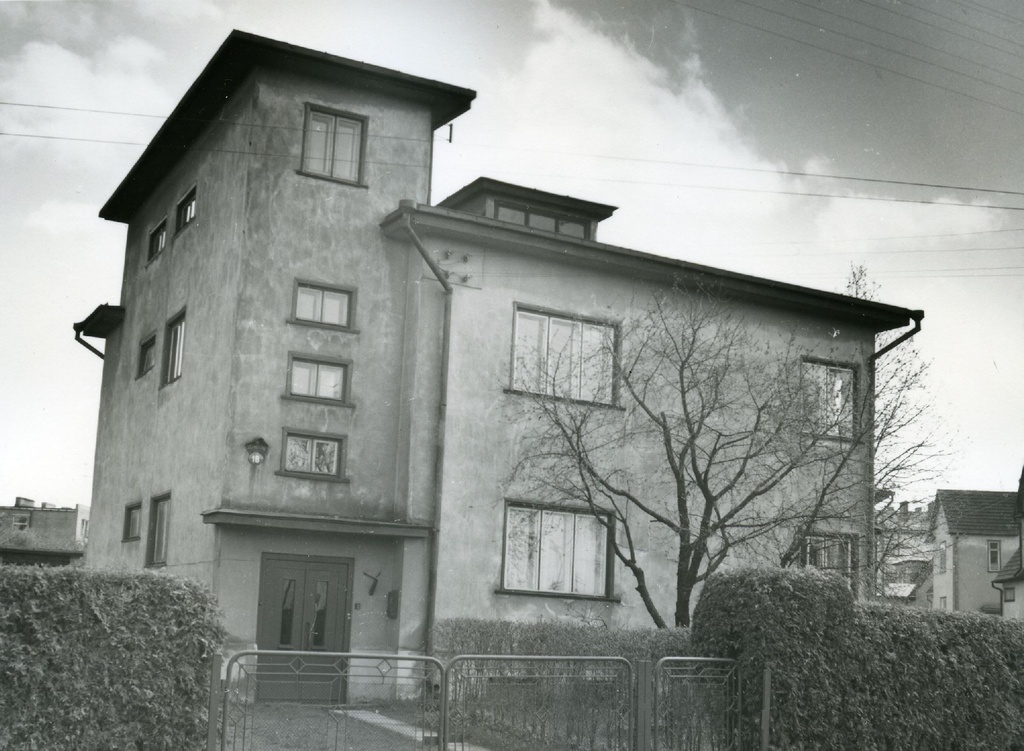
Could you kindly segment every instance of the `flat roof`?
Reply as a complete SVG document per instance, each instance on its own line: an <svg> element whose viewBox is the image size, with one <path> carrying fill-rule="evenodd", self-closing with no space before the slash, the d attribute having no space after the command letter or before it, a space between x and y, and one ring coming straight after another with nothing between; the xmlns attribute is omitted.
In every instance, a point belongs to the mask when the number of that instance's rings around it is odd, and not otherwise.
<svg viewBox="0 0 1024 751"><path fill-rule="evenodd" d="M200 136L210 122L214 120L226 99L240 86L252 69L259 65L295 71L310 76L331 78L353 85L424 103L430 107L433 128L437 128L467 111L476 95L476 91L325 53L236 30L231 32L174 109L133 167L99 212L101 218L126 223L159 182Z"/></svg>

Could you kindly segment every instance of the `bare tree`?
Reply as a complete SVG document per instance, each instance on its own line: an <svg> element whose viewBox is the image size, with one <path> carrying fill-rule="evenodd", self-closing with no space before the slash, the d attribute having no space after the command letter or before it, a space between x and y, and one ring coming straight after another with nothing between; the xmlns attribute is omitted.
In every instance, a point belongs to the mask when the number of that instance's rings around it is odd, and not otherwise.
<svg viewBox="0 0 1024 751"><path fill-rule="evenodd" d="M516 353L516 372L539 372L525 390L533 394L525 414L517 415L523 435L513 481L549 499L587 508L608 531L614 557L632 574L638 594L657 627L669 625L652 596L651 567L646 551L659 542L675 545L673 624L688 626L693 590L737 548L749 547L784 534L787 542L775 555L796 560L801 539L820 521L849 516L851 488L864 498L863 441L865 426L854 415L853 382L840 372L811 366L796 348L792 333L760 326L706 293L675 290L655 297L649 306L622 326L618 343L606 340L589 367L582 347L549 348L542 357L521 349ZM590 400L575 399L572 389L592 395Z"/></svg>

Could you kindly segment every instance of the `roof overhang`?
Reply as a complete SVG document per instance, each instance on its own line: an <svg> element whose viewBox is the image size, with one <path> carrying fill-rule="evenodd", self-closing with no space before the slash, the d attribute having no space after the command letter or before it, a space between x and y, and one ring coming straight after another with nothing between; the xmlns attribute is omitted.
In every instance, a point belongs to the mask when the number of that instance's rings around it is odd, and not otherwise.
<svg viewBox="0 0 1024 751"><path fill-rule="evenodd" d="M179 102L131 170L100 211L100 218L127 223L158 182L196 141L210 122L215 120L223 104L257 65L343 82L349 85L423 103L430 108L432 125L435 129L467 111L476 95L472 90L423 78L235 30L227 38Z"/></svg>
<svg viewBox="0 0 1024 751"><path fill-rule="evenodd" d="M458 210L467 203L481 196L498 195L502 198L517 200L537 208L545 208L598 221L611 217L618 207L512 184L486 177L480 177L439 202L436 206Z"/></svg>
<svg viewBox="0 0 1024 751"><path fill-rule="evenodd" d="M81 338L83 336L105 339L123 323L125 316L125 308L121 306L101 304L82 321L73 324L76 341L103 359L104 354L99 350Z"/></svg>
<svg viewBox="0 0 1024 751"><path fill-rule="evenodd" d="M320 532L339 534L366 535L391 538L426 538L430 533L431 527L427 525L396 522L384 522L359 519L256 510L229 508L222 507L201 512L205 524L264 528L269 529Z"/></svg>
<svg viewBox="0 0 1024 751"><path fill-rule="evenodd" d="M558 260L629 277L673 282L684 288L705 289L745 302L753 302L784 309L809 312L860 325L877 332L905 327L921 320L924 312L725 270L612 245L552 233L440 207L402 201L399 207L382 221L381 226L388 237L406 239L405 222L410 221L420 235L462 239L499 248Z"/></svg>

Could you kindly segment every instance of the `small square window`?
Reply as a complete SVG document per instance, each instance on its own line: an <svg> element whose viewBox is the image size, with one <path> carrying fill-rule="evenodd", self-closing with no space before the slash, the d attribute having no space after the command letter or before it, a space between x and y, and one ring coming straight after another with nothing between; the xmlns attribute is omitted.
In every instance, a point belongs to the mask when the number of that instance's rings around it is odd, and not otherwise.
<svg viewBox="0 0 1024 751"><path fill-rule="evenodd" d="M351 328L354 290L300 282L296 286L294 306L294 316L296 320L343 328Z"/></svg>
<svg viewBox="0 0 1024 751"><path fill-rule="evenodd" d="M944 611L947 610L947 597L943 596L939 598L939 609Z"/></svg>
<svg viewBox="0 0 1024 751"><path fill-rule="evenodd" d="M302 434L285 431L281 473L286 475L307 477L313 479L343 479L344 454L344 437L324 434Z"/></svg>
<svg viewBox="0 0 1024 751"><path fill-rule="evenodd" d="M170 500L170 495L165 495L151 500L148 532L146 565L161 565L167 562L167 552Z"/></svg>
<svg viewBox="0 0 1024 751"><path fill-rule="evenodd" d="M302 172L352 183L360 183L362 179L362 168L365 128L365 120L359 117L307 108L302 163Z"/></svg>
<svg viewBox="0 0 1024 751"><path fill-rule="evenodd" d="M197 195L196 188L192 188L178 204L176 215L176 231L180 232L183 228L195 220L197 213Z"/></svg>
<svg viewBox="0 0 1024 751"><path fill-rule="evenodd" d="M1015 602L1015 587L1005 587L1003 591L1004 593L1004 602Z"/></svg>
<svg viewBox="0 0 1024 751"><path fill-rule="evenodd" d="M12 516L12 527L14 531L26 531L30 526L31 520L31 516L27 514L16 514Z"/></svg>
<svg viewBox="0 0 1024 751"><path fill-rule="evenodd" d="M156 359L156 336L152 335L141 343L139 353L137 377L141 377L154 368Z"/></svg>
<svg viewBox="0 0 1024 751"><path fill-rule="evenodd" d="M346 400L348 383L348 364L340 361L324 361L293 357L290 362L288 395L341 402Z"/></svg>
<svg viewBox="0 0 1024 751"><path fill-rule="evenodd" d="M178 380L182 373L182 366L185 325L185 313L183 312L169 321L166 327L164 349L163 383L168 384Z"/></svg>
<svg viewBox="0 0 1024 751"><path fill-rule="evenodd" d="M140 538L141 532L141 527L142 503L135 503L130 505L126 506L124 514L123 533L123 541L136 540Z"/></svg>
<svg viewBox="0 0 1024 751"><path fill-rule="evenodd" d="M163 221L150 233L148 247L147 261L152 261L165 249L167 238L167 230L166 221Z"/></svg>

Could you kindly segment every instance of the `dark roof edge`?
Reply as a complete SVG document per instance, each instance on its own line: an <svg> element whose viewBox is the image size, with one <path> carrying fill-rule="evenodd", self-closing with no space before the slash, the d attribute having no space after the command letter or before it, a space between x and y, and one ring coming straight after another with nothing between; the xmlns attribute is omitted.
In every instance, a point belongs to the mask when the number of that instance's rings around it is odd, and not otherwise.
<svg viewBox="0 0 1024 751"><path fill-rule="evenodd" d="M915 310L731 271L595 241L554 234L449 209L419 204L410 200L403 200L398 208L380 222L386 233L398 227L403 217L430 223L436 230L466 235L484 232L499 232L513 243L537 246L549 246L551 250L575 251L575 257L589 256L591 263L600 258L633 261L663 273L665 269L700 279L733 292L738 292L785 307L815 307L869 327L878 332L908 326L924 317L923 311Z"/></svg>
<svg viewBox="0 0 1024 751"><path fill-rule="evenodd" d="M134 165L99 212L100 218L126 223L148 194L148 189L200 136L228 96L238 88L252 69L263 62L281 66L305 64L320 67L345 68L358 79L385 82L399 89L413 92L432 101L432 124L435 129L467 111L477 94L473 90L298 46L234 29L217 50L167 118ZM145 179L149 172L156 172L156 178Z"/></svg>
<svg viewBox="0 0 1024 751"><path fill-rule="evenodd" d="M618 207L538 189L526 187L482 176L463 187L437 203L437 207L457 209L458 205L482 193L495 193L507 197L524 201L535 200L553 206L557 206L599 221L609 218L616 211Z"/></svg>

